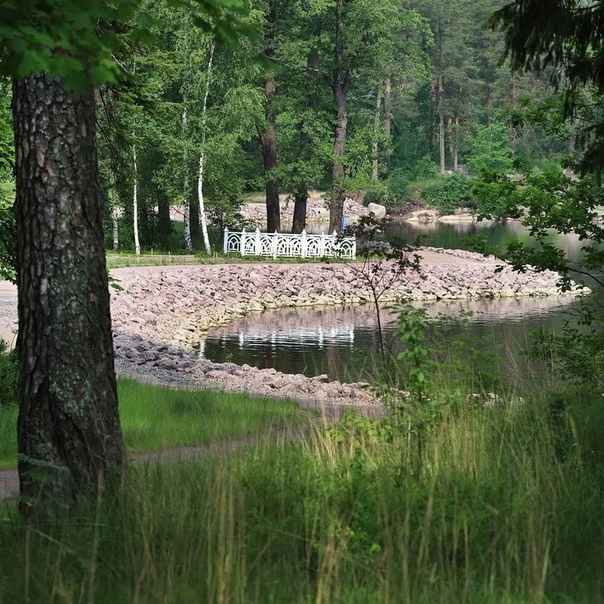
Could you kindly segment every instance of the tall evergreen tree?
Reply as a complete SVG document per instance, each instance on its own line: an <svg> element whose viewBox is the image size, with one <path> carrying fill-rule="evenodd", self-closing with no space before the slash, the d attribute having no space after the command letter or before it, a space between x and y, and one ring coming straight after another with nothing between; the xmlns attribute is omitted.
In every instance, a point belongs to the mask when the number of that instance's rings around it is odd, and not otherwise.
<svg viewBox="0 0 604 604"><path fill-rule="evenodd" d="M550 81L556 89L562 89L565 94L565 116L572 120L585 104L584 87L593 86L600 97L604 89L604 5L599 2L584 2L580 0L518 0L505 5L490 18L491 26L504 31L506 50L512 70L548 70ZM589 125L582 131L586 148L582 163L583 170L601 173L604 168L604 121L601 117L600 99L595 103Z"/></svg>

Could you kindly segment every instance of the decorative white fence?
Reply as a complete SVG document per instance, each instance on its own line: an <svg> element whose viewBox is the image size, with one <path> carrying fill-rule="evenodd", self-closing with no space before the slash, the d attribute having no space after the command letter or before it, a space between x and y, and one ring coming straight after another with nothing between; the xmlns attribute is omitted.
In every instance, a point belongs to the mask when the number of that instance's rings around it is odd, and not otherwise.
<svg viewBox="0 0 604 604"><path fill-rule="evenodd" d="M308 234L304 231L300 234L261 233L257 228L255 232L231 232L225 227L223 250L225 254L234 252L246 256L284 257L318 258L327 257L338 257L344 259L354 259L356 255L356 239L352 237L339 237L335 232L331 235L314 235Z"/></svg>

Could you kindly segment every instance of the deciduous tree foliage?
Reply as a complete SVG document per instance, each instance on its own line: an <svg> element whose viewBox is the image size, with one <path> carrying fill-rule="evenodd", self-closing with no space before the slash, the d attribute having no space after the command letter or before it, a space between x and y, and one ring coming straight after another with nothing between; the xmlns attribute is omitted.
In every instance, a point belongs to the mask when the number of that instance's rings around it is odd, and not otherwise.
<svg viewBox="0 0 604 604"><path fill-rule="evenodd" d="M502 30L505 35L506 52L513 70L547 70L552 84L557 88L564 90L566 99L565 114L569 119L575 115L583 99L581 88L593 85L600 94L604 91L604 5L600 2L584 2L580 0L519 0L505 5L488 20L491 26ZM583 132L586 148L582 163L583 170L601 172L604 168L604 121L596 118Z"/></svg>

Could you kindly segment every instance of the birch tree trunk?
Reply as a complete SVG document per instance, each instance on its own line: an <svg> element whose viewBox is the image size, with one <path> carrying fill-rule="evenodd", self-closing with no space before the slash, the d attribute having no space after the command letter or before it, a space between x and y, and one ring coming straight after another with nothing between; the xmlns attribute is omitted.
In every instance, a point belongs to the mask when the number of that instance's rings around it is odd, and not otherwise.
<svg viewBox="0 0 604 604"><path fill-rule="evenodd" d="M182 100L185 105L182 114L181 122L182 128L182 134L185 145L183 153L183 238L184 248L188 251L192 251L191 222L190 192L189 189L189 162L187 142L188 122L186 103L186 98Z"/></svg>
<svg viewBox="0 0 604 604"><path fill-rule="evenodd" d="M115 251L119 251L119 225L118 221L119 215L119 209L117 206L117 193L116 189L115 182L111 192L112 200L111 214L112 222L112 232L113 248Z"/></svg>
<svg viewBox="0 0 604 604"><path fill-rule="evenodd" d="M133 220L133 228L134 234L135 254L140 255L139 226L138 228L138 170L136 144L133 144Z"/></svg>
<svg viewBox="0 0 604 604"><path fill-rule="evenodd" d="M198 194L199 216L200 224L205 251L208 256L212 253L208 232L203 189L203 184L205 164L205 157L204 148L206 139L207 117L207 100L209 95L209 91L215 45L214 41L212 41L210 48L202 109L202 120L201 124L202 130L202 142L201 151L199 159L198 186Z"/></svg>
<svg viewBox="0 0 604 604"><path fill-rule="evenodd" d="M207 255L211 255L212 251L209 239L204 201L203 189L204 167L204 153L202 152L199 159L198 188L198 197L199 207L200 223L205 251Z"/></svg>

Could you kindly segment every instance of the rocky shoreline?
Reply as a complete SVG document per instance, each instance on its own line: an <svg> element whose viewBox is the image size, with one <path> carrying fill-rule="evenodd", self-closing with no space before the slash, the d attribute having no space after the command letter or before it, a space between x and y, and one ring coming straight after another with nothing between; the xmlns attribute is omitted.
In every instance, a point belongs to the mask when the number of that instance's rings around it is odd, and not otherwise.
<svg viewBox="0 0 604 604"><path fill-rule="evenodd" d="M215 363L198 355L194 348L209 330L226 325L238 318L265 310L298 307L372 304L372 294L367 279L368 267L358 262L350 264L334 263L258 263L156 267L135 267L113 270L112 274L122 289L112 289L112 316L117 369L119 374L144 380L195 388L199 387L233 391L245 391L255 395L294 399L309 406L340 405L368 406L376 404L366 384L347 384L329 380L327 376L308 377L229 363ZM516 273L498 259L464 251L421 248L421 271L408 269L399 274L393 264L384 264L374 276L390 284L381 301L421 301L533 296L548 296L557 294L558 275L551 272ZM0 325L16 331L16 294L0 299Z"/></svg>
<svg viewBox="0 0 604 604"><path fill-rule="evenodd" d="M367 280L367 268L361 264L287 264L252 263L203 266L129 268L112 271L124 290L112 292L112 311L117 369L122 374L166 383L234 391L244 391L257 395L294 399L309 405L373 405L375 401L365 384L345 384L330 380L324 375L311 378L231 363L217 364L199 356L193 349L207 331L254 312L272 309L312 306L354 305L372 303L372 295ZM421 248L422 267L419 272L409 269L398 275L394 264L384 264L377 275L387 282L393 280L381 301L420 301L532 296L546 296L557 294L558 275L551 272L535 272L517 273L494 257L486 258L471 252Z"/></svg>

